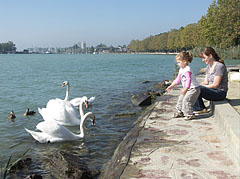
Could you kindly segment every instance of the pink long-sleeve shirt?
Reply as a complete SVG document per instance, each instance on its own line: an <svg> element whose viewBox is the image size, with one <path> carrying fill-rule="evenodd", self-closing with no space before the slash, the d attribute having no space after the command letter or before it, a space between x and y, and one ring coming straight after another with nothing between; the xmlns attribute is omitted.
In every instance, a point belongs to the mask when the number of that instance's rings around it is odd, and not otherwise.
<svg viewBox="0 0 240 179"><path fill-rule="evenodd" d="M191 71L190 67L188 66L184 67L186 68L180 68L177 78L173 81L177 84L181 83L179 82L181 81L183 87L186 88L194 88L199 86L199 84L194 75Z"/></svg>

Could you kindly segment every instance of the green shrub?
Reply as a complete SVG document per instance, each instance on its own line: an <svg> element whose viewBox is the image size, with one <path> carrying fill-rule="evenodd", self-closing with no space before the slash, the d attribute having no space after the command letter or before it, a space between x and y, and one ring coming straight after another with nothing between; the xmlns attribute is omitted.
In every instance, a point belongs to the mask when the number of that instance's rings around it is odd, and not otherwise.
<svg viewBox="0 0 240 179"><path fill-rule="evenodd" d="M216 52L219 56L220 57L224 59L240 59L240 45L236 46L234 46L227 49L223 49L215 47L212 48L214 48ZM205 47L195 47L192 51L193 55L196 57L198 57L200 53L201 53L204 48Z"/></svg>

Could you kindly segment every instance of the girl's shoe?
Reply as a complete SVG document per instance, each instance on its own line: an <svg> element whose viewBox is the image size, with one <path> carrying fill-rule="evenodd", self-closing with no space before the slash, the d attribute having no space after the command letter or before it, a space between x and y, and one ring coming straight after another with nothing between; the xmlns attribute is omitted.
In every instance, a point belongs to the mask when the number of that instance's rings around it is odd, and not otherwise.
<svg viewBox="0 0 240 179"><path fill-rule="evenodd" d="M182 111L177 111L179 112L174 113L173 117L176 118L184 117L184 115Z"/></svg>
<svg viewBox="0 0 240 179"><path fill-rule="evenodd" d="M195 119L195 114L191 114L193 115L188 115L183 119L187 120L190 120Z"/></svg>

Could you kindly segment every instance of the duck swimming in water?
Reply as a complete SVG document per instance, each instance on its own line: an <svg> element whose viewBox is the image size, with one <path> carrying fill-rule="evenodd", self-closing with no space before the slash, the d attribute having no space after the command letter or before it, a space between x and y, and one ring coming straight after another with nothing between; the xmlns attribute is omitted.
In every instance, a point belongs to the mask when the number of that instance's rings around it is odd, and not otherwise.
<svg viewBox="0 0 240 179"><path fill-rule="evenodd" d="M16 117L14 113L14 111L11 111L9 115L8 114L8 119L15 119Z"/></svg>
<svg viewBox="0 0 240 179"><path fill-rule="evenodd" d="M25 114L24 112L24 116L33 115L37 112L33 111L30 111L29 108L27 108Z"/></svg>

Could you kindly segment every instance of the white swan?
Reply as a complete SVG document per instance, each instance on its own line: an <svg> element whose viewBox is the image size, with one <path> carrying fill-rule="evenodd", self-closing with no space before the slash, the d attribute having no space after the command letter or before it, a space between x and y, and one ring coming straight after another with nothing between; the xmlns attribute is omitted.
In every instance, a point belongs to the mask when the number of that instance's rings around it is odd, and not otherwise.
<svg viewBox="0 0 240 179"><path fill-rule="evenodd" d="M64 101L69 101L70 89L70 83L68 81L64 81L61 86L62 87L66 86L66 93ZM81 97L76 97L78 98L75 98L71 100L70 99L70 103L75 107L78 107L81 101ZM92 97L89 99L88 100L89 103L94 101L95 99L95 97Z"/></svg>
<svg viewBox="0 0 240 179"><path fill-rule="evenodd" d="M95 115L91 112L89 112L85 114L83 119L81 120L80 127L80 134L76 134L72 132L63 126L52 120L53 121L44 121L39 123L36 127L37 129L41 131L41 132L32 131L28 129L25 128L26 131L30 134L31 134L34 139L41 143L50 143L66 141L71 141L79 139L84 137L84 130L83 126L86 118L91 118L92 120L93 126L95 123Z"/></svg>
<svg viewBox="0 0 240 179"><path fill-rule="evenodd" d="M85 96L83 96L80 101L79 108L79 114L73 106L69 101L67 101L58 99L52 100L49 101L46 108L41 108L43 109L38 108L39 113L40 113L45 121L50 121L54 120L55 121L61 125L79 125L81 120L85 117L84 116L83 106L85 103L85 107L88 108L88 98ZM80 117L79 115L80 112Z"/></svg>

